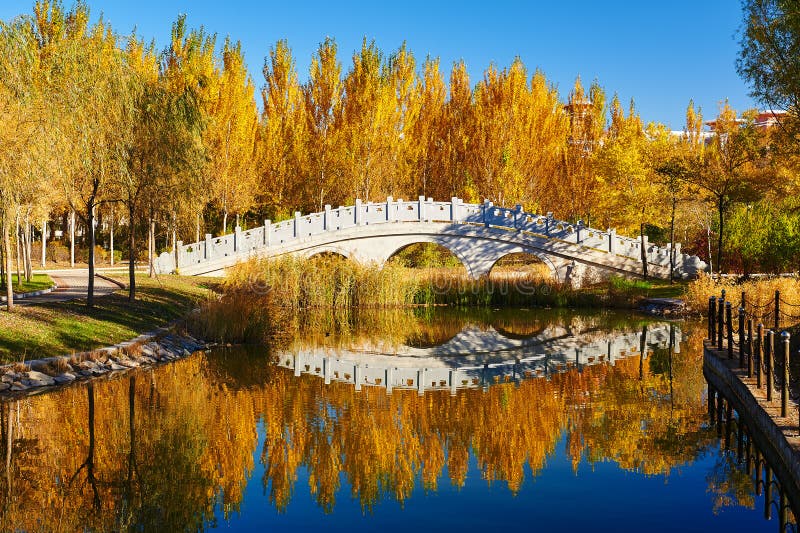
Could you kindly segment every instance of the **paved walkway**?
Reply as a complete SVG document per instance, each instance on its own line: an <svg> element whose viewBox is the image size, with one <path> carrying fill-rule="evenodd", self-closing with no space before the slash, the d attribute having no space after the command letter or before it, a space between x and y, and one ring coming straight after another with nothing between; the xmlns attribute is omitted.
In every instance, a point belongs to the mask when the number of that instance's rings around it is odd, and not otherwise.
<svg viewBox="0 0 800 533"><path fill-rule="evenodd" d="M25 306L58 302L76 299L86 299L88 290L88 269L76 269L72 270L58 270L40 271L48 274L59 287L53 292L46 294L14 301L16 305ZM117 284L95 276L95 297L105 296L121 289Z"/></svg>

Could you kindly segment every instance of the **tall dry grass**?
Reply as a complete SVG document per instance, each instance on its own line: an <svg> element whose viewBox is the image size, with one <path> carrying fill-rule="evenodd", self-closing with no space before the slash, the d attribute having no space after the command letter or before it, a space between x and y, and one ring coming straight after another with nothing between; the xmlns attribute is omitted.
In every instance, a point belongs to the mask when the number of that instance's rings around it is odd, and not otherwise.
<svg viewBox="0 0 800 533"><path fill-rule="evenodd" d="M751 280L742 282L728 278L717 280L705 274L701 274L699 278L688 285L686 295L686 301L693 311L707 315L709 296L720 297L722 289L726 291L726 299L731 302L738 310L743 294L745 295L745 308L747 315L766 322L774 322L773 311L776 291L780 291L781 307L781 325L791 325L800 322L800 280L793 278L778 278Z"/></svg>
<svg viewBox="0 0 800 533"><path fill-rule="evenodd" d="M335 257L319 257L308 260L294 257L282 257L275 259L258 259L239 264L231 269L223 286L225 291L248 291L258 294L269 294L275 305L297 309L321 307L337 308L358 307L387 307L411 305L415 303L415 296L419 289L419 280L402 266L390 264L382 268L375 265L365 265Z"/></svg>

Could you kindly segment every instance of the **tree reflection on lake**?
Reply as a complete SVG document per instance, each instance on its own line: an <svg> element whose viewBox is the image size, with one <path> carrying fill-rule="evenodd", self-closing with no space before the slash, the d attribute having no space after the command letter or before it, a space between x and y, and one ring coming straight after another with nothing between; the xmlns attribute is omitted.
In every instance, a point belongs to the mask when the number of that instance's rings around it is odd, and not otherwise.
<svg viewBox="0 0 800 533"><path fill-rule="evenodd" d="M484 491L497 483L516 496L561 454L571 463L571 477L588 475L607 462L626 472L669 479L677 469L689 468L717 438L708 431L700 344L704 329L608 314L583 315L543 311L466 312L438 310L421 312L401 311L340 318L332 315L294 318L288 334L277 346L217 350L168 365L3 404L0 449L4 458L0 480L0 529L5 530L194 530L258 516L261 521L296 516L290 504L310 500L335 521L340 506L355 500L365 516L379 517L381 501L406 502L416 496L469 487Z"/></svg>

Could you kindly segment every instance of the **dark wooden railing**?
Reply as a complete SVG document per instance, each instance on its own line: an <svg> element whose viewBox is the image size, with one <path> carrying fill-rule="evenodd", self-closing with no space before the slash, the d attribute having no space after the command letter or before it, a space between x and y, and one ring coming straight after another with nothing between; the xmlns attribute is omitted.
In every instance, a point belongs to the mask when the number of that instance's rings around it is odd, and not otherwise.
<svg viewBox="0 0 800 533"><path fill-rule="evenodd" d="M708 339L716 350L726 352L730 359L738 358L739 368L746 369L748 378L755 377L758 390L766 387L767 400L772 401L774 392L779 390L781 405L781 416L785 418L788 414L789 399L792 390L800 387L800 377L792 376L791 367L790 333L785 329L781 331L781 327L800 323L800 316L791 315L790 309L799 308L800 304L787 302L781 298L780 291L776 291L773 300L761 306L748 301L746 293L742 292L736 320L733 315L733 303L727 299L724 289L719 297L710 296L708 307ZM763 325L767 319L772 327L768 329Z"/></svg>

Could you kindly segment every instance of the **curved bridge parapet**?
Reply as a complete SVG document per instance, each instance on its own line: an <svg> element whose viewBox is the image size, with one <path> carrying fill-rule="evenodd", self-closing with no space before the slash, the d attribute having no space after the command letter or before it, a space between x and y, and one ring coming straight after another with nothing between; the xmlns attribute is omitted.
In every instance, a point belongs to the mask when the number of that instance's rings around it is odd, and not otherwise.
<svg viewBox="0 0 800 533"><path fill-rule="evenodd" d="M693 277L707 265L697 257L681 253L679 244L663 248L649 244L648 240L618 235L614 229L601 230L585 226L581 220L574 224L554 219L551 213L541 215L525 212L520 205L510 208L495 206L488 200L481 204L468 204L455 197L448 202L439 202L423 197L413 201L395 200L390 197L384 202L355 202L354 206L326 207L322 212L305 215L296 212L292 219L274 223L267 219L262 226L246 230L236 227L233 233L215 238L207 233L202 241L186 245L179 241L174 253L164 252L155 261L155 272L194 275L216 273L252 257L269 257L290 254L309 256L325 252L333 252L361 261L382 264L401 248L417 242L435 242L451 250L462 262L472 277L486 275L497 260L510 253L521 252L531 253L543 259L560 281L568 281L578 266L588 266L633 275L641 275L643 245L651 275L668 279L671 255L674 259L676 276L684 278Z"/></svg>

